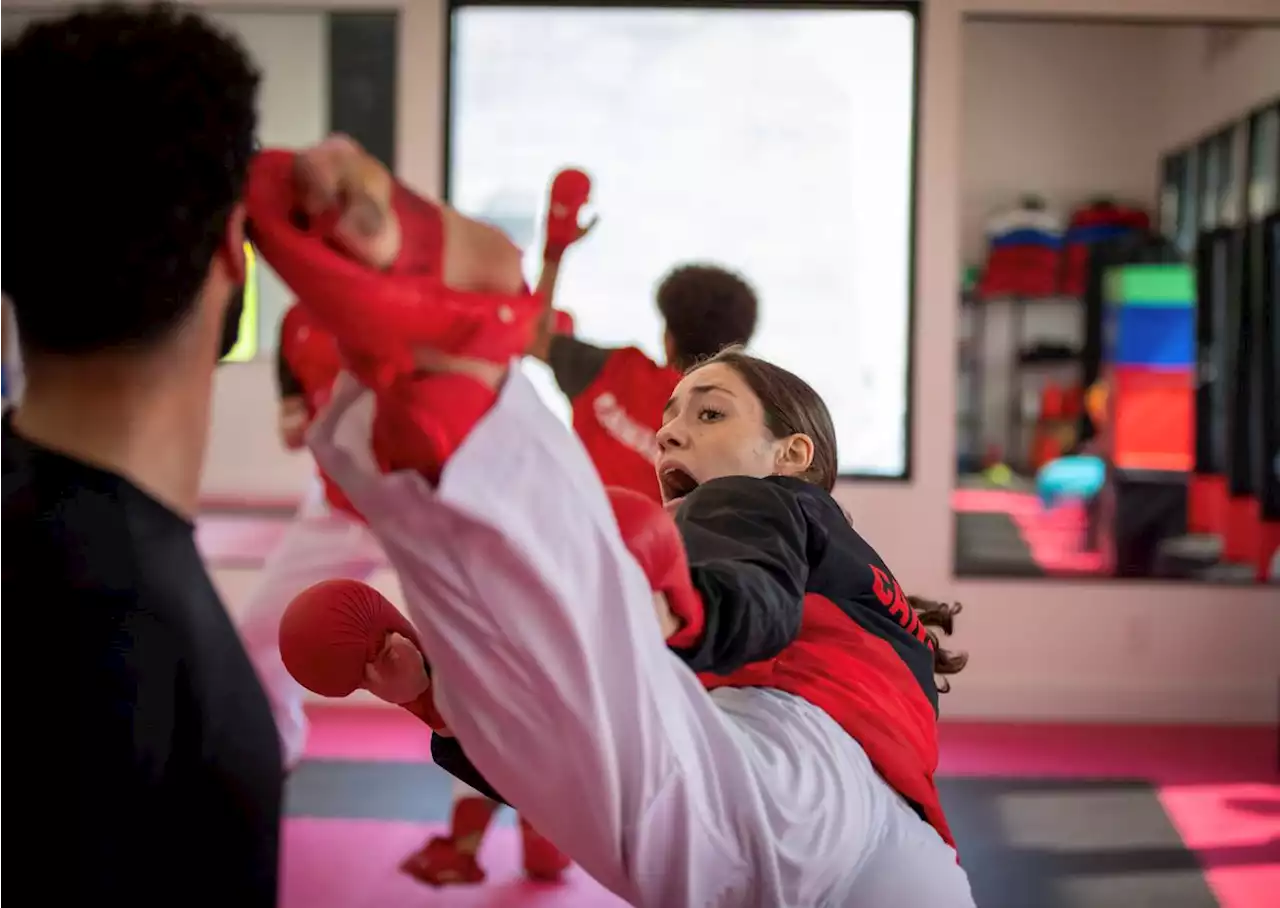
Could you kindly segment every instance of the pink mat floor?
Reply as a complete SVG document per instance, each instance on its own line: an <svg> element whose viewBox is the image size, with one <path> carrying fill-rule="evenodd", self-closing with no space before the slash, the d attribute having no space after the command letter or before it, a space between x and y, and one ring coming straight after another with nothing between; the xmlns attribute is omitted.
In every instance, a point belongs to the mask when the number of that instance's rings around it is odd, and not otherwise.
<svg viewBox="0 0 1280 908"><path fill-rule="evenodd" d="M1261 728L1132 727L942 723L941 774L951 776L1098 778L1144 778L1156 785L1162 805L1187 846L1199 855L1208 881L1223 908L1263 908L1280 889L1280 803L1275 730ZM519 849L514 829L497 829L486 842L483 859L492 880L484 886L427 890L395 871L397 862L433 831L430 825L344 820L290 819L286 823L283 908L355 908L359 906L428 905L460 908L525 905L552 908L612 908L620 904L577 870L565 886L548 887L522 881L519 874ZM419 761L429 758L419 723L394 711L374 708L321 707L314 710L308 757L368 761ZM1244 865L1215 859L1215 855L1242 848L1258 850L1263 860Z"/></svg>

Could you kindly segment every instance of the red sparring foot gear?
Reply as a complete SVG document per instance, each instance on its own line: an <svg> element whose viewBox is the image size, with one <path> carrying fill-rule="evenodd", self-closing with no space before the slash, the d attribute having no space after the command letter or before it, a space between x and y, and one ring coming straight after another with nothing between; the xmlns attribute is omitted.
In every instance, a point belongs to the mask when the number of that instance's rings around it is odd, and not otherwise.
<svg viewBox="0 0 1280 908"><path fill-rule="evenodd" d="M572 863L571 859L535 830L522 816L519 821L523 847L523 865L526 876L531 879L543 882L558 882Z"/></svg>
<svg viewBox="0 0 1280 908"><path fill-rule="evenodd" d="M401 226L402 244L397 262L386 272L375 270L342 253L332 242L335 212L303 223L297 211L293 152L273 151L260 152L250 167L245 196L252 240L267 261L325 329L336 337L347 364L361 382L379 394L380 423L406 423L374 434L383 441L374 451L384 468L418 469L433 478L496 396L480 382L457 375L416 375L411 352L419 348L503 365L526 350L545 311L537 296L463 292L446 287L442 282L443 234L439 207L396 183L391 203ZM393 439L400 447L387 447Z"/></svg>
<svg viewBox="0 0 1280 908"><path fill-rule="evenodd" d="M579 222L581 210L589 201L591 189L591 178L583 171L575 168L567 168L557 173L553 179L550 189L545 230L544 261L559 262L566 250L582 236L583 231Z"/></svg>
<svg viewBox="0 0 1280 908"><path fill-rule="evenodd" d="M306 589L292 600L282 618L279 633L281 659L292 677L306 689L326 697L345 697L364 684L366 665L376 660L389 634L398 633L420 646L416 631L407 619L381 594L368 585L356 581L343 579L322 582ZM435 708L429 689L414 701L400 705L437 730L447 728Z"/></svg>
<svg viewBox="0 0 1280 908"><path fill-rule="evenodd" d="M451 837L434 837L423 848L404 859L400 866L401 871L423 883L433 886L456 884L474 884L485 881L485 871L479 866L474 854L469 854L459 849Z"/></svg>
<svg viewBox="0 0 1280 908"><path fill-rule="evenodd" d="M705 615L701 596L693 586L682 537L674 520L659 503L640 493L621 487L609 487L607 491L623 541L644 572L653 590L666 596L672 611L684 626L666 641L669 646L679 649L694 646L703 634Z"/></svg>

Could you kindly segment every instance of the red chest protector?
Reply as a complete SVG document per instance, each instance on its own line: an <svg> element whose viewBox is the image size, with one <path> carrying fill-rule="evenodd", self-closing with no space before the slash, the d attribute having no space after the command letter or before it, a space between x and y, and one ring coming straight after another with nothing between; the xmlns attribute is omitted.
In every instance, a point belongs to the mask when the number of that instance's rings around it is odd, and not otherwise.
<svg viewBox="0 0 1280 908"><path fill-rule="evenodd" d="M938 759L937 726L934 710L908 667L889 642L866 631L830 600L817 594L806 594L800 631L795 641L774 659L748 665L728 677L704 673L698 676L709 691L719 687L761 687L777 689L799 697L824 710L861 745L881 777L901 795L919 806L925 818L951 847L956 847L940 803L934 777Z"/></svg>
<svg viewBox="0 0 1280 908"><path fill-rule="evenodd" d="M637 348L624 348L613 352L594 382L573 401L573 425L606 486L624 487L660 501L661 495L655 469L658 450L656 435L662 424L663 410L681 377L677 371L656 364Z"/></svg>

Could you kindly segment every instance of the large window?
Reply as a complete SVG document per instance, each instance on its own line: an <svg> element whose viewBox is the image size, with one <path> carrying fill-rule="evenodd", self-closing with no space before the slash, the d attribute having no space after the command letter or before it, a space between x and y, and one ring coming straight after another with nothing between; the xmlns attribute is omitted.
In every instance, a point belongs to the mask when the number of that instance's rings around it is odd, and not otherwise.
<svg viewBox="0 0 1280 908"><path fill-rule="evenodd" d="M556 302L574 313L581 336L605 344L638 345L656 357L661 351L661 327L651 299L655 284L674 263L705 260L740 270L758 288L763 306L754 351L799 373L819 390L832 410L839 437L842 473L898 477L906 474L909 353L916 18L904 8L750 8L534 6L459 4L452 11L448 190L452 203L467 213L499 223L530 251L529 270L536 271L545 191L552 174L564 165L579 165L591 173L600 226L565 262Z"/></svg>

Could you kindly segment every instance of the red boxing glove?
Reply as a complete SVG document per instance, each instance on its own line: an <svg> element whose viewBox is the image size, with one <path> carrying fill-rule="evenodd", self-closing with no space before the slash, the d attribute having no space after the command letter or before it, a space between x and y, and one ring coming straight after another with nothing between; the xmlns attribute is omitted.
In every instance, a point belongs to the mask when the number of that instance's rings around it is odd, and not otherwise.
<svg viewBox="0 0 1280 908"><path fill-rule="evenodd" d="M326 697L345 697L366 683L366 666L377 659L389 634L398 633L421 647L413 625L381 593L364 583L342 579L321 582L306 589L292 600L282 618L279 634L280 653L286 669L304 688ZM419 698L402 706L436 730L446 727L436 711L429 688Z"/></svg>
<svg viewBox="0 0 1280 908"><path fill-rule="evenodd" d="M574 336L576 332L575 320L573 316L570 312L563 310L553 310L553 317L552 334L559 335Z"/></svg>
<svg viewBox="0 0 1280 908"><path fill-rule="evenodd" d="M703 633L705 616L701 595L693 586L682 537L674 520L661 505L648 496L623 487L609 487L606 491L614 511L622 539L643 570L650 583L652 590L665 595L672 611L684 626L666 641L672 648L683 649L696 645Z"/></svg>
<svg viewBox="0 0 1280 908"><path fill-rule="evenodd" d="M545 230L544 261L559 262L567 248L581 238L583 232L579 220L582 207L590 200L591 179L584 171L574 168L567 168L555 174L550 189Z"/></svg>

